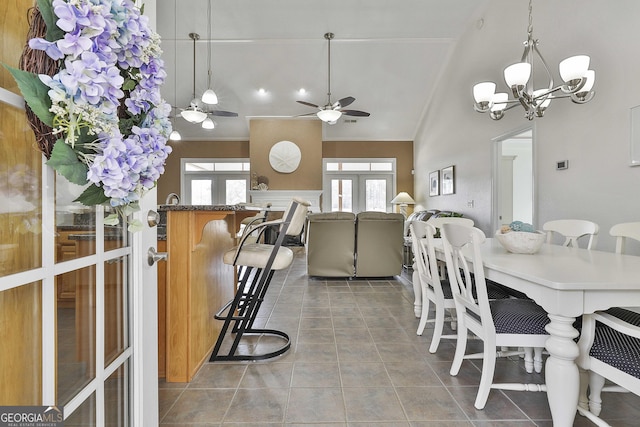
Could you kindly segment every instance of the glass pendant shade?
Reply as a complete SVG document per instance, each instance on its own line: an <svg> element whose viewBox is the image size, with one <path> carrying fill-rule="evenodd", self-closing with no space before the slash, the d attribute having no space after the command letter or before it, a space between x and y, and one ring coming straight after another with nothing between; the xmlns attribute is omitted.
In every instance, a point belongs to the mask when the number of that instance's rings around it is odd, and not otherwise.
<svg viewBox="0 0 640 427"><path fill-rule="evenodd" d="M501 93L497 93L493 96L492 101L492 105L491 110L492 112L496 112L504 110L507 106L508 94L503 92Z"/></svg>
<svg viewBox="0 0 640 427"><path fill-rule="evenodd" d="M492 101L496 88L496 84L492 82L483 82L476 84L473 88L473 95L476 103L488 102L487 103Z"/></svg>
<svg viewBox="0 0 640 427"><path fill-rule="evenodd" d="M215 92L211 89L207 89L203 94L201 98L202 102L207 104L214 105L218 103L218 98Z"/></svg>
<svg viewBox="0 0 640 427"><path fill-rule="evenodd" d="M341 117L342 113L341 111L337 110L329 109L325 109L327 110L322 110L318 111L317 115L322 121L327 122L334 122L334 123Z"/></svg>
<svg viewBox="0 0 640 427"><path fill-rule="evenodd" d="M215 124L212 119L207 117L202 123L202 128L210 130L215 128Z"/></svg>
<svg viewBox="0 0 640 427"><path fill-rule="evenodd" d="M590 57L586 55L578 55L566 59L559 63L559 71L562 79L566 82L570 82L571 80L575 80L580 79L584 77L589 67Z"/></svg>
<svg viewBox="0 0 640 427"><path fill-rule="evenodd" d="M504 76L507 86L511 88L515 86L525 86L530 78L531 72L531 63L519 63L513 64L508 67L504 69Z"/></svg>
<svg viewBox="0 0 640 427"><path fill-rule="evenodd" d="M586 75L585 73L586 81L584 85L580 90L580 92L586 92L591 91L594 85L595 81L595 71L593 70L587 70Z"/></svg>
<svg viewBox="0 0 640 427"><path fill-rule="evenodd" d="M179 141L181 140L181 136L179 132L177 130L173 130L170 135L169 138L171 141Z"/></svg>
<svg viewBox="0 0 640 427"><path fill-rule="evenodd" d="M202 111L194 106L192 106L187 108L180 113L183 118L188 121L192 123L200 123L207 118L207 114Z"/></svg>

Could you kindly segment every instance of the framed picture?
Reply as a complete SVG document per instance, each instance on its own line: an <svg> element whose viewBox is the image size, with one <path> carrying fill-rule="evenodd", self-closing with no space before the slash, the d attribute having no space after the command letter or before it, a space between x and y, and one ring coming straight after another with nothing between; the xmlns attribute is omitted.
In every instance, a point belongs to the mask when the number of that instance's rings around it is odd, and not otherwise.
<svg viewBox="0 0 640 427"><path fill-rule="evenodd" d="M454 177L454 166L450 166L441 170L442 194L445 195L454 194L455 190Z"/></svg>
<svg viewBox="0 0 640 427"><path fill-rule="evenodd" d="M432 172L429 175L429 196L438 196L439 194L439 178L440 172L441 171L437 170Z"/></svg>

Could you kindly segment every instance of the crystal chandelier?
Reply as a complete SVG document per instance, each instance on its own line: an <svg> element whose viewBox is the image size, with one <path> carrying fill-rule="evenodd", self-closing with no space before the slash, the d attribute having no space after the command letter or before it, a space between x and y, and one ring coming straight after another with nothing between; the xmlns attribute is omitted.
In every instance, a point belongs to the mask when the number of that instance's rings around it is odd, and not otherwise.
<svg viewBox="0 0 640 427"><path fill-rule="evenodd" d="M489 112L492 119L499 120L504 116L504 112L518 105L524 107L526 119L531 120L535 117L542 117L552 99L563 98L570 98L574 103L581 104L588 102L593 98L594 94L592 90L595 80L595 72L589 69L590 57L585 55L572 56L560 62L559 71L564 84L554 87L553 78L547 64L538 48L538 40L533 38L532 11L532 0L529 0L529 21L527 37L521 62L508 66L504 71L505 81L514 98L510 100L507 92L496 93L496 84L492 82L484 82L476 84L473 88L475 110L482 113ZM534 53L539 59L548 79L548 87L540 89L534 89Z"/></svg>

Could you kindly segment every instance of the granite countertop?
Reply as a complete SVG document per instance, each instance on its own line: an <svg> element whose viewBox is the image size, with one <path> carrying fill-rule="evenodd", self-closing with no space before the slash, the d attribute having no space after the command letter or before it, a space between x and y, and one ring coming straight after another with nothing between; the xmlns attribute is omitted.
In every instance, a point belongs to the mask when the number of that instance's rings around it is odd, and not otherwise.
<svg viewBox="0 0 640 427"><path fill-rule="evenodd" d="M168 205L164 204L158 206L158 211L244 211L248 209L243 205Z"/></svg>
<svg viewBox="0 0 640 427"><path fill-rule="evenodd" d="M88 224L86 225L72 224L74 225L57 225L56 228L61 231L95 231L95 224L91 225Z"/></svg>

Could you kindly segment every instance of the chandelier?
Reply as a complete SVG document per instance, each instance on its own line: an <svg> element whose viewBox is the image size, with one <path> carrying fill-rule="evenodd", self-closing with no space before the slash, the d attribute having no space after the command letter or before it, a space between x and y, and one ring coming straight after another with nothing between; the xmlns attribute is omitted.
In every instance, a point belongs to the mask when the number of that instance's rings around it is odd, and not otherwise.
<svg viewBox="0 0 640 427"><path fill-rule="evenodd" d="M529 22L526 42L524 42L524 51L520 62L508 66L504 71L504 79L513 96L513 100L509 98L509 94L505 92L496 93L496 84L492 82L484 82L476 84L473 88L474 108L477 112L484 113L489 112L492 119L499 120L504 116L504 112L518 105L524 107L526 119L531 120L535 117L543 117L545 111L553 99L562 98L570 98L574 103L581 104L588 102L593 98L594 94L592 90L595 80L595 72L589 69L590 57L585 55L572 56L560 62L559 71L564 84L554 87L554 81L548 66L538 48L538 40L533 38L532 9L532 0L529 0ZM534 89L534 54L539 59L548 79L548 84L546 88Z"/></svg>

